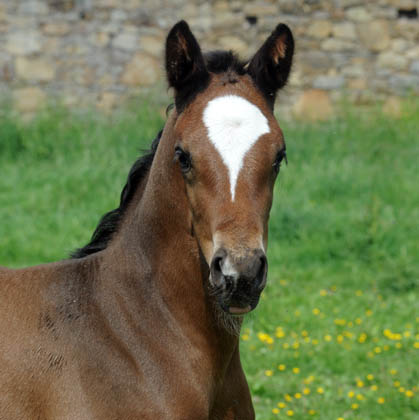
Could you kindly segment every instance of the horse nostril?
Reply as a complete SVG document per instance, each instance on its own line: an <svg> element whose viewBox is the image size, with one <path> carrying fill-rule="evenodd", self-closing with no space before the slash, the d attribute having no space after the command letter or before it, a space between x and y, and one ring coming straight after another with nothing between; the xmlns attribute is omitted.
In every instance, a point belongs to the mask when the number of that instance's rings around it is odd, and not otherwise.
<svg viewBox="0 0 419 420"><path fill-rule="evenodd" d="M221 249L216 252L216 253L213 258L210 267L210 273L212 282L216 287L220 287L225 285L225 278L222 271L222 264L224 259L226 255L226 251L222 249Z"/></svg>
<svg viewBox="0 0 419 420"><path fill-rule="evenodd" d="M256 276L257 284L258 288L261 290L265 287L266 283L267 271L267 259L265 254L261 251L261 255L259 259L259 268Z"/></svg>

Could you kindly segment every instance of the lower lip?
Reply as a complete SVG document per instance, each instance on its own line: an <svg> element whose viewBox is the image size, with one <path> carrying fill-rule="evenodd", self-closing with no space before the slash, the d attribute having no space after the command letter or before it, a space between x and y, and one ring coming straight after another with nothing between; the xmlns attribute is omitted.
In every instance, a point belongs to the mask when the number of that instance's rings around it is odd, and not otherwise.
<svg viewBox="0 0 419 420"><path fill-rule="evenodd" d="M250 305L247 306L243 308L237 307L230 307L229 309L229 313L233 315L242 315L247 313L251 311L252 309Z"/></svg>

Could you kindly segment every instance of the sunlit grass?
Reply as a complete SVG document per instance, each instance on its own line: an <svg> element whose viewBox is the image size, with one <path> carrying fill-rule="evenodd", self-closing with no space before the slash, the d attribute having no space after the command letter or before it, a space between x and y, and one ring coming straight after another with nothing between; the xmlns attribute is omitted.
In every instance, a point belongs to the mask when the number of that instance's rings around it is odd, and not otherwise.
<svg viewBox="0 0 419 420"><path fill-rule="evenodd" d="M258 419L293 418L297 419L346 420L409 420L419 418L419 298L418 289L419 267L419 177L418 168L419 146L419 107L417 101L406 102L405 117L392 120L376 112L368 115L349 109L339 120L316 125L284 124L289 164L281 169L270 224L269 273L268 285L256 311L247 318L241 336L242 359L251 388ZM91 115L67 114L65 110L48 111L27 125L9 116L0 117L0 265L21 266L65 258L69 252L87 241L102 214L117 205L121 189L129 169L141 150L147 147L164 122L155 110L142 106L108 118Z"/></svg>

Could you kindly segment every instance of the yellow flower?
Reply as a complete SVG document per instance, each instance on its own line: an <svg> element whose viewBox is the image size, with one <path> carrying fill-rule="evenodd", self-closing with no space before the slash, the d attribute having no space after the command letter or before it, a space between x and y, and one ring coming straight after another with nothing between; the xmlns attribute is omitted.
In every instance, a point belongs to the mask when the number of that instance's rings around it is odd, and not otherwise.
<svg viewBox="0 0 419 420"><path fill-rule="evenodd" d="M364 386L364 382L363 381L358 379L356 382L357 387L362 388Z"/></svg>
<svg viewBox="0 0 419 420"><path fill-rule="evenodd" d="M280 410L277 408L273 408L272 411L273 414L279 414Z"/></svg>
<svg viewBox="0 0 419 420"><path fill-rule="evenodd" d="M283 402L278 402L277 406L282 409L283 408L287 407L285 406L287 405Z"/></svg>
<svg viewBox="0 0 419 420"><path fill-rule="evenodd" d="M397 348L398 349L402 348L402 343L398 342L395 344L396 349ZM419 346L418 347L419 349Z"/></svg>
<svg viewBox="0 0 419 420"><path fill-rule="evenodd" d="M328 334L324 336L324 340L328 342L330 342L332 339L331 335Z"/></svg>
<svg viewBox="0 0 419 420"><path fill-rule="evenodd" d="M336 339L338 339L336 340L340 343L342 343L344 339L343 335L339 334Z"/></svg>
<svg viewBox="0 0 419 420"><path fill-rule="evenodd" d="M318 387L317 389L317 393L322 394L324 393L324 389L322 387Z"/></svg>
<svg viewBox="0 0 419 420"><path fill-rule="evenodd" d="M312 342L313 345L317 345L318 344L318 340L317 339L313 339Z"/></svg>
<svg viewBox="0 0 419 420"><path fill-rule="evenodd" d="M311 391L309 388L304 388L303 391L304 396L305 395L309 395Z"/></svg>
<svg viewBox="0 0 419 420"><path fill-rule="evenodd" d="M359 343L363 343L365 342L367 338L367 334L365 333L361 333L358 339Z"/></svg>
<svg viewBox="0 0 419 420"><path fill-rule="evenodd" d="M248 334L243 334L241 338L242 338L243 341L248 341L250 337L249 336Z"/></svg>
<svg viewBox="0 0 419 420"><path fill-rule="evenodd" d="M362 296L363 294L362 290L358 290L355 292L356 296Z"/></svg>
<svg viewBox="0 0 419 420"><path fill-rule="evenodd" d="M393 369L395 368L392 369L388 372L392 375L398 374L396 373L398 372L397 369Z"/></svg>
<svg viewBox="0 0 419 420"><path fill-rule="evenodd" d="M366 311L366 315L369 316L371 316L373 313L371 309L367 309Z"/></svg>
<svg viewBox="0 0 419 420"><path fill-rule="evenodd" d="M321 290L320 291L320 295L322 296L326 296L327 294L327 290L323 289Z"/></svg>
<svg viewBox="0 0 419 420"><path fill-rule="evenodd" d="M375 385L371 385L370 389L373 391L377 391L378 387L378 386L374 384Z"/></svg>
<svg viewBox="0 0 419 420"><path fill-rule="evenodd" d="M295 316L299 317L301 314L302 313L298 310L297 309L294 313Z"/></svg>
<svg viewBox="0 0 419 420"><path fill-rule="evenodd" d="M305 330L304 329L301 333L301 334L303 337L307 337L308 336L308 332Z"/></svg>
<svg viewBox="0 0 419 420"><path fill-rule="evenodd" d="M360 318L356 318L355 321L356 324L359 325L362 323L362 319Z"/></svg>
<svg viewBox="0 0 419 420"><path fill-rule="evenodd" d="M278 368L280 371L284 371L286 369L286 365L284 364L280 364L279 366L278 364Z"/></svg>
<svg viewBox="0 0 419 420"><path fill-rule="evenodd" d="M405 393L406 396L410 398L414 396L414 395L413 391L409 390L408 389Z"/></svg>
<svg viewBox="0 0 419 420"><path fill-rule="evenodd" d="M400 387L400 381L396 380L396 382L395 380L393 384L394 386L395 387Z"/></svg>
<svg viewBox="0 0 419 420"><path fill-rule="evenodd" d="M348 397L351 398L353 398L355 395L354 391L349 391L348 393Z"/></svg>
<svg viewBox="0 0 419 420"><path fill-rule="evenodd" d="M378 346L374 348L374 352L378 354L381 353L382 349L381 351L381 347Z"/></svg>
<svg viewBox="0 0 419 420"><path fill-rule="evenodd" d="M374 378L373 374L368 374L367 377L368 380L370 381L374 379Z"/></svg>
<svg viewBox="0 0 419 420"><path fill-rule="evenodd" d="M361 394L357 394L356 398L360 401L364 400L366 398Z"/></svg>
<svg viewBox="0 0 419 420"><path fill-rule="evenodd" d="M265 370L265 375L269 377L271 377L273 375L273 371L271 370Z"/></svg>
<svg viewBox="0 0 419 420"><path fill-rule="evenodd" d="M320 310L318 308L314 308L312 311L313 314L315 315L319 315L320 314Z"/></svg>
<svg viewBox="0 0 419 420"><path fill-rule="evenodd" d="M289 416L293 416L294 415L294 411L293 410L289 410L285 413Z"/></svg>
<svg viewBox="0 0 419 420"><path fill-rule="evenodd" d="M415 342L413 346L415 347L413 348L419 349L419 342Z"/></svg>
<svg viewBox="0 0 419 420"><path fill-rule="evenodd" d="M404 393L405 392L405 388L403 387L399 387L399 389L398 389L400 393Z"/></svg>
<svg viewBox="0 0 419 420"><path fill-rule="evenodd" d="M378 403L380 404L384 404L385 402L385 398L383 397L379 397L377 400Z"/></svg>
<svg viewBox="0 0 419 420"><path fill-rule="evenodd" d="M300 399L302 396L302 394L298 392L297 393L296 392L294 396L296 399Z"/></svg>
<svg viewBox="0 0 419 420"><path fill-rule="evenodd" d="M299 374L300 372L300 368L296 367L295 366L292 370L294 374Z"/></svg>
<svg viewBox="0 0 419 420"><path fill-rule="evenodd" d="M285 397L285 400L289 402L292 401L293 398L288 394L285 394L284 399Z"/></svg>
<svg viewBox="0 0 419 420"><path fill-rule="evenodd" d="M344 418L342 417L340 417L336 420L344 420Z"/></svg>
<svg viewBox="0 0 419 420"><path fill-rule="evenodd" d="M359 404L355 403L354 402L351 406L352 409L355 410L359 408Z"/></svg>
<svg viewBox="0 0 419 420"><path fill-rule="evenodd" d="M315 413L317 412L313 409L311 409L307 412L311 415L317 414Z"/></svg>

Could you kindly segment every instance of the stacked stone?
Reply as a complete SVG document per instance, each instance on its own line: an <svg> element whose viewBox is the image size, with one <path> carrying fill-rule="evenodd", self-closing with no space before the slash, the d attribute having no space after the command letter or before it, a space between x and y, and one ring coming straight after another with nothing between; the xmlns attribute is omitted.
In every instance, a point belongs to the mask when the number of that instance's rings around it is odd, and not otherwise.
<svg viewBox="0 0 419 420"><path fill-rule="evenodd" d="M326 118L333 114L334 104L343 97L357 103L368 103L406 95L419 93L419 0L377 0L369 2L357 0L215 0L211 2L200 0L193 2L186 0L27 0L14 1L0 0L0 92L3 98L11 95L17 111L34 112L51 97L73 106L94 104L100 109L109 111L130 96L151 91L161 97L166 97L163 66L163 51L165 36L172 25L179 19L186 19L205 49L233 49L244 57L250 57L279 22L285 22L293 29L297 43L294 70L289 84L279 97L279 105L285 112L291 110L295 116L316 119Z"/></svg>

